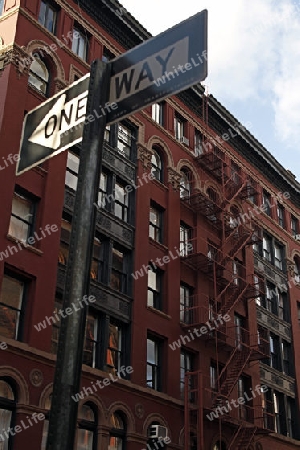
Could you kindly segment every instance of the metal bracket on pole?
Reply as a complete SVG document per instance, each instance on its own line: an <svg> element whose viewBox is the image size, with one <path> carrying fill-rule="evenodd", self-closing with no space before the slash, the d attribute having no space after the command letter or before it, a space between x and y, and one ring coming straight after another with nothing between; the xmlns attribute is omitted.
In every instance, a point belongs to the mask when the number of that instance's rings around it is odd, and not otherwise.
<svg viewBox="0 0 300 450"><path fill-rule="evenodd" d="M49 429L46 450L73 450L77 424L78 403L71 398L79 393L84 341L85 337L86 307L80 307L79 303L89 290L91 257L93 246L96 218L96 209L94 205L97 201L101 170L102 151L106 121L106 117L99 114L100 109L109 99L110 66L99 60L92 62L85 126L84 126L76 195L72 223L72 228L69 251L69 257L67 266L63 307L62 311L69 307L74 309L73 313L62 318L59 339L51 409L50 414ZM92 115L93 120L89 120Z"/></svg>

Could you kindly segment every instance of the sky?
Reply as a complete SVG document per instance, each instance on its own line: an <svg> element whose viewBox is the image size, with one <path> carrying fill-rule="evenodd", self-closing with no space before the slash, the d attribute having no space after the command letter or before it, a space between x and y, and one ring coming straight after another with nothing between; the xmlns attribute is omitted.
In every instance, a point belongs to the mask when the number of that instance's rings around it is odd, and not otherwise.
<svg viewBox="0 0 300 450"><path fill-rule="evenodd" d="M300 182L300 0L185 0L181 2L174 0L120 0L121 4L154 36L204 9L208 9L208 77L201 83L206 86L207 92L211 94L243 124L247 124L247 128L285 168L291 170Z"/></svg>

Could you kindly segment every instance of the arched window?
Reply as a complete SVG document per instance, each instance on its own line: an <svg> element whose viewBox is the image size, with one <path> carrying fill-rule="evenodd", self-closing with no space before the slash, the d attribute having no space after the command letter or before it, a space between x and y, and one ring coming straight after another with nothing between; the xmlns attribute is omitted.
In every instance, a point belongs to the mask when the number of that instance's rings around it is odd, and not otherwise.
<svg viewBox="0 0 300 450"><path fill-rule="evenodd" d="M300 259L297 255L294 259L294 267L295 281L298 283L300 283Z"/></svg>
<svg viewBox="0 0 300 450"><path fill-rule="evenodd" d="M16 406L16 397L15 392L13 388L10 383L6 379L2 378L0 381L0 450L8 450L11 446L10 441L12 438L9 434L9 438L3 435L2 431L8 430L11 426Z"/></svg>
<svg viewBox="0 0 300 450"><path fill-rule="evenodd" d="M180 198L182 198L189 197L191 193L191 174L189 171L183 170L181 171L180 172L181 176L180 183Z"/></svg>
<svg viewBox="0 0 300 450"><path fill-rule="evenodd" d="M126 424L123 418L123 414L119 412L115 412L111 417L110 421L111 429L110 433L108 450L124 450L125 448L126 428Z"/></svg>
<svg viewBox="0 0 300 450"><path fill-rule="evenodd" d="M155 147L152 149L153 153L151 159L151 173L153 174L154 178L161 182L163 182L163 166L162 159L160 153L160 151Z"/></svg>
<svg viewBox="0 0 300 450"><path fill-rule="evenodd" d="M33 60L30 67L28 83L33 86L39 91L45 95L49 94L48 93L49 83L50 78L49 73L49 71L45 63L45 62L42 61L38 55L36 55Z"/></svg>
<svg viewBox="0 0 300 450"><path fill-rule="evenodd" d="M47 398L44 405L46 412L44 413L45 415L45 419L43 423L42 440L41 446L41 450L46 450L46 446L48 434L49 426L49 412L51 408L52 398L52 392Z"/></svg>
<svg viewBox="0 0 300 450"><path fill-rule="evenodd" d="M89 403L87 403L79 407L78 418L78 423L77 446L77 450L95 450L97 447L97 422L96 407L95 407Z"/></svg>

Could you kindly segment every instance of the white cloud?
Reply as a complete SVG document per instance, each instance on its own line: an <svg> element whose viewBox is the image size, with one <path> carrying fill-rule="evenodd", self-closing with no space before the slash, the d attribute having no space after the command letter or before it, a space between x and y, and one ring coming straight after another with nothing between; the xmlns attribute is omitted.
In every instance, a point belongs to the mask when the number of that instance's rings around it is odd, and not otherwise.
<svg viewBox="0 0 300 450"><path fill-rule="evenodd" d="M291 0L250 0L231 0L227 3L223 0L185 0L183 9L175 6L174 0L143 2L136 0L123 0L124 5L151 33L156 34L207 7L209 14L209 78L203 83L208 85L209 92L218 98L226 107L233 102L246 109L247 103L255 102L258 111L263 112L264 107L271 105L273 109L272 116L268 118L268 126L272 135L285 146L300 146L300 90L299 86L300 74L300 1L297 5Z"/></svg>

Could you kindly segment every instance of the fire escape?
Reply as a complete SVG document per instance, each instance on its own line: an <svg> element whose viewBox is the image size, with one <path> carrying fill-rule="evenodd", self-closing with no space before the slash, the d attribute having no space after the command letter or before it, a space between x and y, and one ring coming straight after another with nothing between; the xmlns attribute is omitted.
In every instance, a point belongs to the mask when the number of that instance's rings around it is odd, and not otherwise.
<svg viewBox="0 0 300 450"><path fill-rule="evenodd" d="M203 415L218 409L226 413L218 415L219 431L224 424L232 428L231 441L226 449L247 450L257 433L267 433L264 425L262 408L254 408L248 405L230 412L228 406L231 394L237 386L240 376L250 361L265 359L269 355L267 337L259 333L250 336L250 331L220 320L224 315L231 313L239 302L246 302L263 294L263 280L254 274L248 274L242 256L244 248L261 239L259 228L249 220L245 223L234 209L234 202L241 204L250 196L255 194L255 184L240 171L232 171L232 165L227 164L224 154L217 148L211 144L197 158L198 164L217 182L220 192L209 189L205 192L198 191L182 200L188 204L209 223L211 229L215 230L217 245L204 241L201 237L193 236L193 250L184 254L183 259L186 264L205 275L213 287L213 295L199 297L196 305L189 305L184 314L186 323L181 323L184 328L207 326L207 322L215 325L214 330L204 334L202 338L214 345L216 350L216 361L220 353L228 352L227 362L221 369L213 386L210 379L197 372L187 374L185 385L185 430L197 429L197 450L204 450L203 435ZM191 450L190 433L185 432L185 450Z"/></svg>

